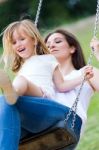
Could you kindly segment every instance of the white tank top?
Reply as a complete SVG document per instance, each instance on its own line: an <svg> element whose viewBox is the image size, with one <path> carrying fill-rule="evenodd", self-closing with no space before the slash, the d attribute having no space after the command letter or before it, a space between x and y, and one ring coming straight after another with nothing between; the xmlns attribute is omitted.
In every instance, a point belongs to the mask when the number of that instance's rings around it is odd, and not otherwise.
<svg viewBox="0 0 99 150"><path fill-rule="evenodd" d="M88 82L86 81L84 84L82 89L81 92L79 99L78 105L77 108L77 114L81 117L83 122L82 127L82 131L83 131L85 123L86 123L87 117L87 112L91 98L94 92L92 88ZM76 98L78 91L80 87L80 85L76 87L73 90L63 93L56 92L56 101L58 101L58 102L71 108ZM75 79L73 78L77 77L81 75L81 69L79 70L74 70L69 74L65 76L64 75L64 79L68 80Z"/></svg>
<svg viewBox="0 0 99 150"><path fill-rule="evenodd" d="M13 82L13 84L18 84L16 83L17 81L17 77L21 75L22 76L23 76L32 83L41 88L46 94L48 96L51 98L54 98L55 94L55 92L53 88L53 73L55 69L58 64L57 60L56 59L53 55L36 55L32 56L25 61L17 75Z"/></svg>

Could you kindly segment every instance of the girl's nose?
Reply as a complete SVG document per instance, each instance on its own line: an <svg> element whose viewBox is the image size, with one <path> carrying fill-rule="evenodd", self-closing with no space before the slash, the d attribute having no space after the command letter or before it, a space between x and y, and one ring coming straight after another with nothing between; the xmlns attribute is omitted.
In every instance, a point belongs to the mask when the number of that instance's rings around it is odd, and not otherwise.
<svg viewBox="0 0 99 150"><path fill-rule="evenodd" d="M16 45L18 48L21 44L21 42L19 41L17 41Z"/></svg>

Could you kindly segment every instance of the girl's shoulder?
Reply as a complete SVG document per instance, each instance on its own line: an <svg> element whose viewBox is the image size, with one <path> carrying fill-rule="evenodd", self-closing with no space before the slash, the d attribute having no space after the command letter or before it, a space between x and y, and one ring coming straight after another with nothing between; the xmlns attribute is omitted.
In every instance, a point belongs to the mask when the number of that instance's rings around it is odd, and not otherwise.
<svg viewBox="0 0 99 150"><path fill-rule="evenodd" d="M50 54L45 54L41 55L34 55L29 58L24 62L27 63L33 61L31 62L35 61L34 62L37 60L40 61L44 60L42 61L57 61L55 57L56 56L54 56Z"/></svg>
<svg viewBox="0 0 99 150"><path fill-rule="evenodd" d="M39 55L37 56L39 60L40 59L44 61L49 61L49 62L53 61L57 61L55 57L56 56L54 56L50 54L46 54L42 55Z"/></svg>
<svg viewBox="0 0 99 150"><path fill-rule="evenodd" d="M68 74L65 76L64 77L65 79L69 79L69 80L80 76L82 73L82 69L76 70L77 69L73 70Z"/></svg>
<svg viewBox="0 0 99 150"><path fill-rule="evenodd" d="M54 56L51 54L45 54L43 55L38 55L38 57L46 58L51 59L56 59L55 56Z"/></svg>

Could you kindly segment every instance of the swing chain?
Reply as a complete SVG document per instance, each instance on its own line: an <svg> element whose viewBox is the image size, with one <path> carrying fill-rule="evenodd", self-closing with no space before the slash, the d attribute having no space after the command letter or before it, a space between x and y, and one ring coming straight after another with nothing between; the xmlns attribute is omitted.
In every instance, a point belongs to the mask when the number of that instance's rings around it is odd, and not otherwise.
<svg viewBox="0 0 99 150"><path fill-rule="evenodd" d="M73 118L71 128L74 129L76 118L77 107L79 100L80 95L84 84L85 82L85 76L81 84L79 89L75 100L72 106L69 110L68 115L67 113L66 117L64 121L65 123L66 124L68 120L72 113L73 111ZM97 27L99 19L99 0L97 0L96 16L95 22L94 33L94 38L96 38L97 31ZM88 63L86 64L91 65L91 63L93 55L94 49L92 48L88 61Z"/></svg>
<svg viewBox="0 0 99 150"><path fill-rule="evenodd" d="M37 11L35 21L35 26L37 26L39 18L42 5L43 0L39 0L38 8Z"/></svg>
<svg viewBox="0 0 99 150"><path fill-rule="evenodd" d="M96 38L97 31L97 27L99 19L99 0L97 0L97 5L96 12L96 16L94 28L94 32L93 37Z"/></svg>
<svg viewBox="0 0 99 150"><path fill-rule="evenodd" d="M74 129L76 117L77 105L79 101L79 99L81 92L83 86L85 81L85 76L81 84L81 85L77 94L77 96L71 108L70 108L68 113L64 121L65 121L65 124L67 122L69 118L73 111L73 118L71 128Z"/></svg>
<svg viewBox="0 0 99 150"><path fill-rule="evenodd" d="M97 33L97 29L99 18L99 0L97 0L97 6L96 11L96 15L94 27L93 38L96 38ZM91 65L92 58L94 54L94 48L92 46L91 50L92 49L90 53L90 55L88 61L88 65Z"/></svg>

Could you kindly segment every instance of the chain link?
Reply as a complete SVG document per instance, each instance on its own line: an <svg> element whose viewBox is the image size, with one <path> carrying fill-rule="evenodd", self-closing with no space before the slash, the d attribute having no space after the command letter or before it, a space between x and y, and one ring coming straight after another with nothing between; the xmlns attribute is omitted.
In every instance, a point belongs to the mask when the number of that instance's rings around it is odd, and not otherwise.
<svg viewBox="0 0 99 150"><path fill-rule="evenodd" d="M79 89L75 100L72 106L69 110L68 115L67 113L66 117L64 121L65 123L66 124L69 118L72 114L73 112L73 118L71 126L72 129L74 129L76 118L77 107L79 100L82 89L85 81L85 76L81 84ZM94 31L93 37L96 38L97 32L97 27L99 19L99 0L97 0L96 16L95 22ZM91 65L91 63L93 55L94 49L92 48L88 61L88 63L86 64Z"/></svg>
<svg viewBox="0 0 99 150"><path fill-rule="evenodd" d="M96 17L95 21L94 30L93 37L95 38L97 34L97 29L99 18L99 0L97 0L97 4L96 13Z"/></svg>
<svg viewBox="0 0 99 150"><path fill-rule="evenodd" d="M37 11L35 21L35 26L37 26L39 18L42 5L43 0L39 0L38 8Z"/></svg>

